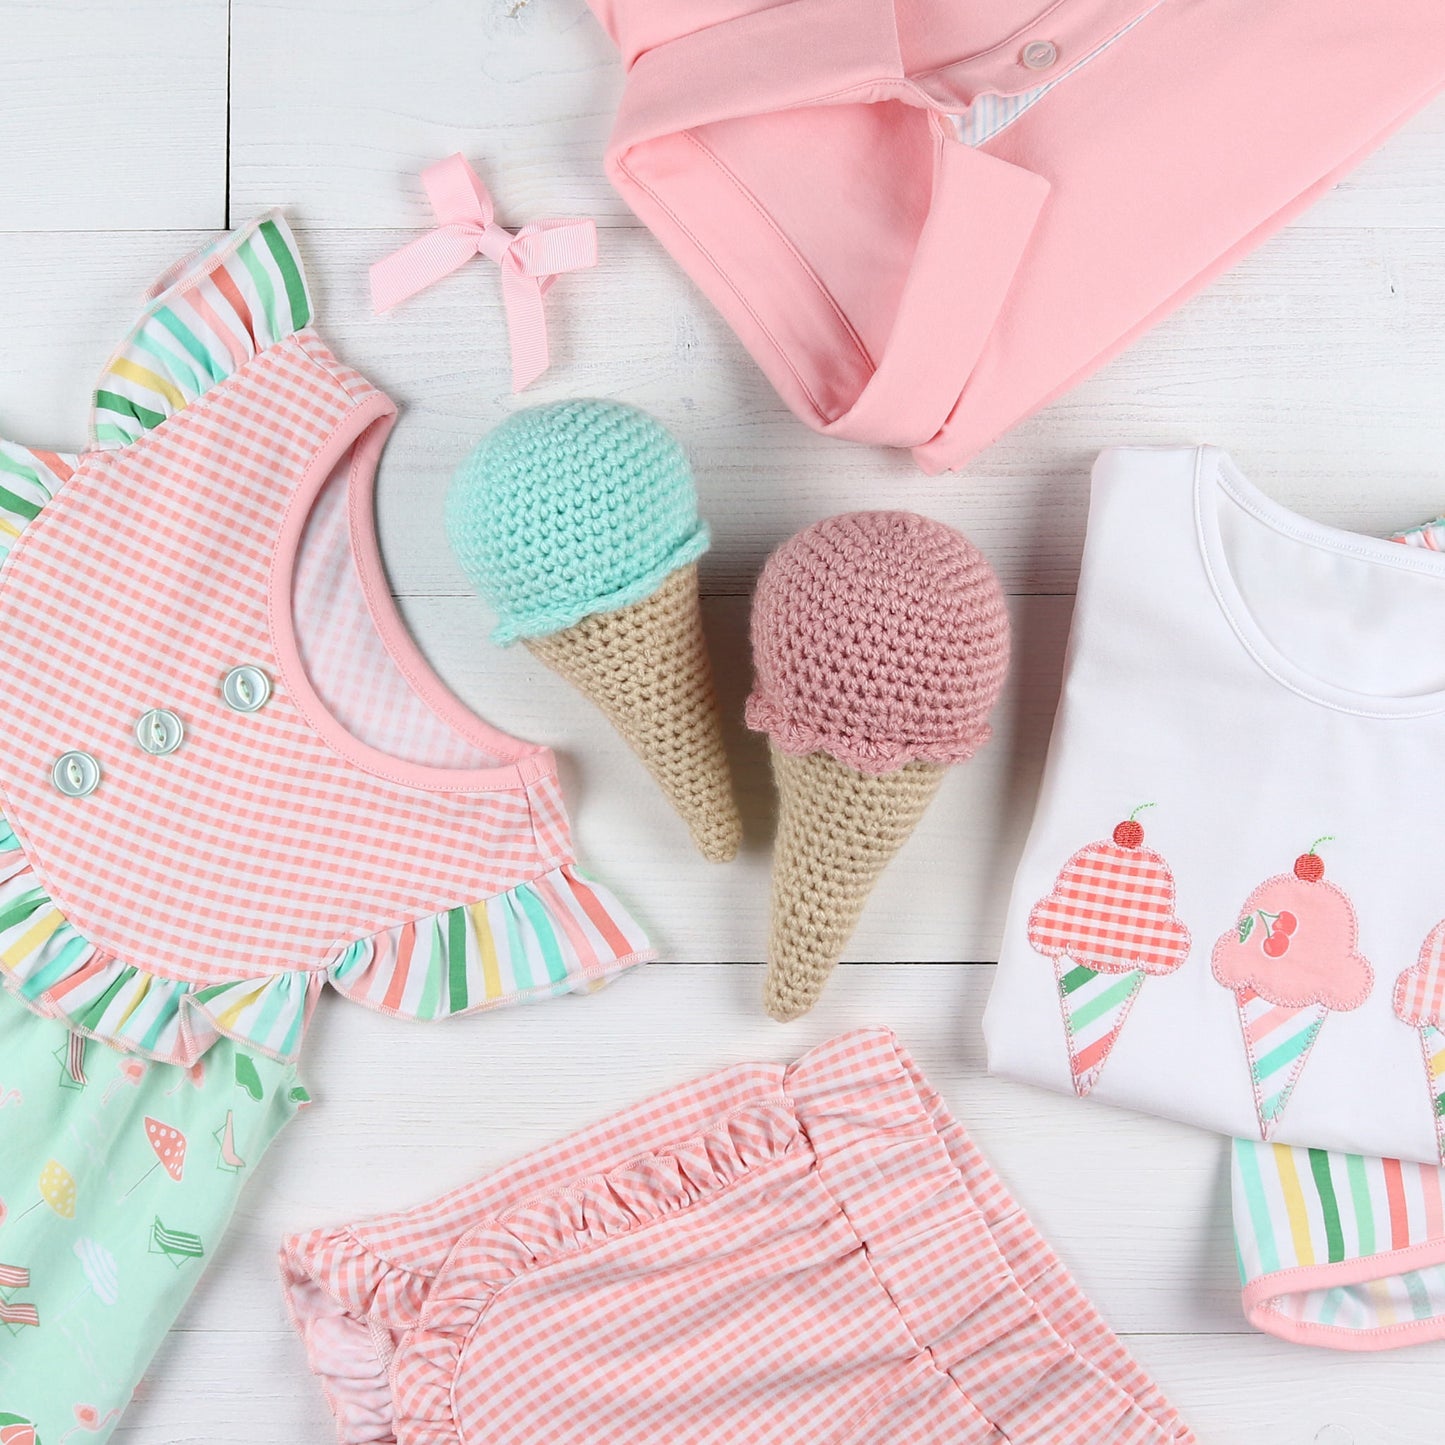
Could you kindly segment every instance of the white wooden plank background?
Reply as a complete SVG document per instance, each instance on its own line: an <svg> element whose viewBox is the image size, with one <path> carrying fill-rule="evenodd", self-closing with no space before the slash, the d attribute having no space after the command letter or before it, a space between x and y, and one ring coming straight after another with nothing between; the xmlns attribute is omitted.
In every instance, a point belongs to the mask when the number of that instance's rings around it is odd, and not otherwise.
<svg viewBox="0 0 1445 1445"><path fill-rule="evenodd" d="M406 1026L336 1002L322 1010L310 1045L309 1079L318 1100L259 1166L234 1229L115 1439L146 1443L324 1440L326 1414L284 1321L272 1260L281 1233L415 1201L650 1093L737 1058L788 1058L839 1029L884 1021L897 1029L1109 1317L1209 1442L1364 1445L1438 1440L1440 1346L1359 1358L1304 1350L1252 1335L1237 1311L1223 1143L1206 1135L987 1079L977 1025L1056 695L1093 452L1110 442L1218 440L1280 501L1335 524L1381 532L1445 509L1445 105L1426 113L1298 223L1091 381L954 477L924 480L900 457L818 439L785 413L729 334L604 184L600 159L620 84L613 53L580 1L390 0L0 0L0 435L63 447L83 437L87 386L152 276L211 230L279 202L299 226L327 338L405 406L380 478L383 543L398 599L428 653L461 694L499 725L558 747L582 855L637 907L670 961L595 997L442 1026ZM1011 596L1018 659L993 746L954 776L876 896L842 973L812 1016L781 1028L758 1008L771 806L764 751L733 722L730 738L749 826L744 858L722 870L691 860L679 828L593 713L520 650L499 652L443 541L439 508L449 474L474 441L513 407L495 277L481 262L384 321L368 314L365 267L427 222L417 171L457 148L476 159L509 220L590 213L605 227L600 267L561 282L549 302L555 369L525 400L603 393L651 408L689 447L716 542L704 575L725 703L735 721L747 686L746 597L765 552L808 520L853 506L906 504L963 527L989 552Z"/></svg>

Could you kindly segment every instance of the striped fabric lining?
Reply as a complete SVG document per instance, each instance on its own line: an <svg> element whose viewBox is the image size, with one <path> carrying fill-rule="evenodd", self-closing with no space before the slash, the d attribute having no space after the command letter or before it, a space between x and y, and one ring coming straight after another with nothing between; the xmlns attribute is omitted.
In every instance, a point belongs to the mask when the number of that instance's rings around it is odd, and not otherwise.
<svg viewBox="0 0 1445 1445"><path fill-rule="evenodd" d="M180 411L268 347L309 325L313 310L294 238L279 212L270 212L181 266L181 280L162 290L104 370L93 397L92 438L98 448L126 446Z"/></svg>
<svg viewBox="0 0 1445 1445"><path fill-rule="evenodd" d="M1006 129L1059 85L1065 82L1117 43L1158 7L1162 0L1155 2L1126 25L1053 79L1032 90L1014 95L982 94L977 96L968 110L954 118L960 142L971 147L982 146Z"/></svg>
<svg viewBox="0 0 1445 1445"><path fill-rule="evenodd" d="M1236 1236L1246 1315L1260 1330L1297 1342L1360 1350L1382 1349L1445 1336L1445 1171L1433 1166L1236 1139L1233 1151L1233 1196Z"/></svg>
<svg viewBox="0 0 1445 1445"><path fill-rule="evenodd" d="M223 1034L277 1060L295 1059L315 1000L327 979L345 996L381 1011L426 1020L571 992L588 992L649 954L644 936L612 895L568 864L489 899L402 924L354 943L324 972L289 971L207 985L155 975L125 963L83 939L45 892L9 826L0 819L0 981L33 1010L126 1051L188 1067Z"/></svg>

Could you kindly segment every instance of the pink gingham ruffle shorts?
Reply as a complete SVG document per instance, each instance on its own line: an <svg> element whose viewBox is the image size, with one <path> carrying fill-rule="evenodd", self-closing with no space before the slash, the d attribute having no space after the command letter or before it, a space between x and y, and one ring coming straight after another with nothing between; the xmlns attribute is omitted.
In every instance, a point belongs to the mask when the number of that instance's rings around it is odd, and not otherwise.
<svg viewBox="0 0 1445 1445"><path fill-rule="evenodd" d="M815 1049L790 1068L742 1064L675 1091L411 1212L290 1239L282 1252L287 1298L346 1445L645 1445L874 1445L891 1440L916 1445L1159 1445L1195 1438L1088 1302L889 1031L848 1034Z"/></svg>

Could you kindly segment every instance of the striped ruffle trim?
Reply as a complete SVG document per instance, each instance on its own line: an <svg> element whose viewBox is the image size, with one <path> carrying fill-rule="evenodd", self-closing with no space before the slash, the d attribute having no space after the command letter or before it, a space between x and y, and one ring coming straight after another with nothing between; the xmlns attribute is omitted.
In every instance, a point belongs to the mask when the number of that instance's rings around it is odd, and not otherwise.
<svg viewBox="0 0 1445 1445"><path fill-rule="evenodd" d="M1411 546L1437 551L1445 551L1445 518L1440 518L1394 534L1390 540Z"/></svg>
<svg viewBox="0 0 1445 1445"><path fill-rule="evenodd" d="M592 991L620 971L653 957L644 935L614 896L567 865L489 899L382 932L354 943L330 971L331 985L351 1000L381 1011L426 1020L483 1010L531 998Z"/></svg>
<svg viewBox="0 0 1445 1445"><path fill-rule="evenodd" d="M0 820L0 982L35 1012L122 1050L189 1067L222 1035L283 1062L296 1057L313 1005L327 981L355 1002L398 1015L430 1020L568 992L590 992L624 969L653 957L640 930L613 896L568 864L487 900L393 927L351 945L328 970L287 972L206 985L151 974L86 941L46 894L8 826Z"/></svg>
<svg viewBox="0 0 1445 1445"><path fill-rule="evenodd" d="M1234 1222L1245 1314L1258 1329L1289 1341L1346 1350L1378 1350L1445 1337L1445 1170L1433 1165L1235 1139L1233 1157Z"/></svg>
<svg viewBox="0 0 1445 1445"><path fill-rule="evenodd" d="M0 563L7 556L13 543L72 475L79 461L78 456L35 449L0 440Z"/></svg>
<svg viewBox="0 0 1445 1445"><path fill-rule="evenodd" d="M126 446L173 416L266 349L310 324L313 310L296 243L281 214L270 212L185 260L160 279L153 303L104 369L93 396L92 439L99 448Z"/></svg>
<svg viewBox="0 0 1445 1445"><path fill-rule="evenodd" d="M239 231L219 238L162 277L142 318L107 364L92 398L91 440L98 448L111 449L130 444L188 406L257 355L311 324L312 306L295 239L279 213L270 211ZM78 454L49 451L0 440L0 563L15 540L71 476L83 458Z"/></svg>

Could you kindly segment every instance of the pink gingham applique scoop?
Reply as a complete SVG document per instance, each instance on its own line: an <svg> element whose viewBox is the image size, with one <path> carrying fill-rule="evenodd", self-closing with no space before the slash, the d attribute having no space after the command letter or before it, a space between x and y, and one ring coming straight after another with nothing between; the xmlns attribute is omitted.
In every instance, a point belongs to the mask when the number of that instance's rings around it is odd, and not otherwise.
<svg viewBox="0 0 1445 1445"><path fill-rule="evenodd" d="M389 595L374 528L374 471L396 411L389 399L336 359L311 328L311 303L290 231L274 212L216 243L163 278L141 320L109 364L95 394L92 449L71 456L0 442L0 683L7 701L0 760L0 979L34 1010L127 1051L189 1065L221 1034L277 1059L295 1057L310 1009L327 979L346 996L383 1011L431 1019L536 996L587 990L648 955L642 934L616 901L575 869L551 753L491 729L450 695L410 639Z"/></svg>

